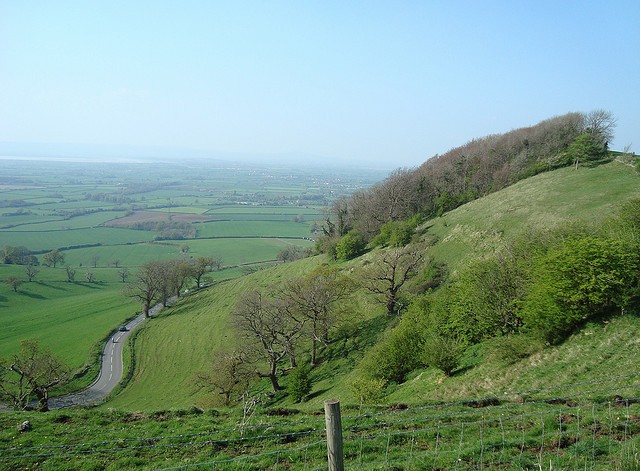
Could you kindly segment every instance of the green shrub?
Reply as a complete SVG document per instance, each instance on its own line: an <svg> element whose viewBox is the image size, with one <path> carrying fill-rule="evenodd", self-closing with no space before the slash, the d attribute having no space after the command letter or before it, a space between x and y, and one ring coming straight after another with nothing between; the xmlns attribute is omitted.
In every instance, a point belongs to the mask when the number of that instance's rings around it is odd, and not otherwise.
<svg viewBox="0 0 640 471"><path fill-rule="evenodd" d="M351 231L341 237L336 246L336 258L340 260L350 260L362 254L365 248L366 243L362 235L355 231Z"/></svg>
<svg viewBox="0 0 640 471"><path fill-rule="evenodd" d="M463 350L461 342L454 338L433 333L426 338L423 350L423 355L424 363L430 366L433 366L443 371L445 375L450 376L453 371L459 366Z"/></svg>
<svg viewBox="0 0 640 471"><path fill-rule="evenodd" d="M640 258L634 247L619 240L580 235L569 238L551 249L536 260L531 278L532 284L522 303L520 313L526 327L551 343L560 342L575 328L586 319L604 314L615 308L623 309L630 304L639 292L638 281L640 266Z"/></svg>
<svg viewBox="0 0 640 471"><path fill-rule="evenodd" d="M373 378L400 383L405 381L406 375L415 369L422 366L422 359L419 352L423 350L424 338L423 325L415 314L407 313L391 333L385 338L374 346L363 362L362 367L367 374Z"/></svg>
<svg viewBox="0 0 640 471"><path fill-rule="evenodd" d="M373 404L381 401L385 394L386 381L382 379L369 378L365 377L361 377L353 380L350 385L350 389L356 400L361 404Z"/></svg>
<svg viewBox="0 0 640 471"><path fill-rule="evenodd" d="M305 362L298 366L290 373L288 382L287 389L291 397L294 402L303 402L312 390L312 383L310 375L311 371L311 363Z"/></svg>
<svg viewBox="0 0 640 471"><path fill-rule="evenodd" d="M323 253L329 255L334 261L337 257L337 253L336 250L339 239L336 237L326 236L328 235L322 235L318 240L315 246L315 250L319 253Z"/></svg>
<svg viewBox="0 0 640 471"><path fill-rule="evenodd" d="M580 163L587 163L597 161L605 158L608 154L606 147L604 147L592 133L583 133L575 138L573 142L569 146L566 151L569 162L578 167Z"/></svg>

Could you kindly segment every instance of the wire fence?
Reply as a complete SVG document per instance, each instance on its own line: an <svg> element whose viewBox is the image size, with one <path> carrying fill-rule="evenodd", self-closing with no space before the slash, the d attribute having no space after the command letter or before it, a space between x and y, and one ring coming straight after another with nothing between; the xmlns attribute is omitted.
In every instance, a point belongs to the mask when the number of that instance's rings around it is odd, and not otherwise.
<svg viewBox="0 0 640 471"><path fill-rule="evenodd" d="M344 463L347 469L441 470L452 469L564 469L571 470L640 469L640 377L635 374L614 376L597 380L502 394L498 397L428 404L419 407L395 406L342 417ZM138 459L141 467L160 470L201 469L293 469L312 470L327 469L325 420L317 416L309 416L301 420L261 423L244 427L185 434L177 434L84 442L0 448L0 469L32 468L35 462L50 468L80 461L81 457L99 456L105 461L127 458Z"/></svg>

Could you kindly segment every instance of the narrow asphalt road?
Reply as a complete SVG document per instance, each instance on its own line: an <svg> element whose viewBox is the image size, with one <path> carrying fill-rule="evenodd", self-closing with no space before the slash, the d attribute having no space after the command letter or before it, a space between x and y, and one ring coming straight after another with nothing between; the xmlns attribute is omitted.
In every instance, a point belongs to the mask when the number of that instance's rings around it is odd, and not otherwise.
<svg viewBox="0 0 640 471"><path fill-rule="evenodd" d="M101 366L99 375L95 382L87 388L76 393L55 397L49 399L49 409L56 409L80 405L90 404L98 401L109 395L122 379L123 375L123 349L127 338L131 333L132 330L142 323L145 319L143 313L127 324L126 325L127 331L117 331L107 342L103 348Z"/></svg>
<svg viewBox="0 0 640 471"><path fill-rule="evenodd" d="M126 325L126 331L117 331L106 343L102 353L102 360L99 375L95 382L87 388L76 393L55 397L49 399L49 409L57 409L94 403L107 397L111 392L120 382L123 376L123 350L127 337L132 333L130 332L146 320L144 314L140 314ZM162 304L157 304L148 311L150 316L155 315L164 308ZM168 302L173 303L176 298L172 297Z"/></svg>

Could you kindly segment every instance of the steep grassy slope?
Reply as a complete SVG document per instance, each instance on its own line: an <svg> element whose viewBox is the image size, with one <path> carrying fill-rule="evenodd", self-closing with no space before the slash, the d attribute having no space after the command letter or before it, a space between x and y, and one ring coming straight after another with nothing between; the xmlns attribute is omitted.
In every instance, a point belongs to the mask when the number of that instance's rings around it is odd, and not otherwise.
<svg viewBox="0 0 640 471"><path fill-rule="evenodd" d="M417 372L414 376L391 392L386 399L389 403L402 402L418 404L431 400L442 400L446 401L488 397L511 398L515 395L526 396L525 391L544 391L545 395L553 397L579 394L597 389L592 382L603 382L601 396L611 396L612 384L622 396L637 397L640 390L636 359L640 358L640 319L636 316L624 316L602 323L591 323L557 347L547 348L524 359L505 358L505 347L503 339L488 341L467 351L460 372L448 378L444 377L441 371L431 368Z"/></svg>
<svg viewBox="0 0 640 471"><path fill-rule="evenodd" d="M611 215L613 208L625 200L640 197L640 177L629 167L616 161L591 168L584 167L579 169L565 168L539 175L519 182L505 189L464 205L427 224L429 233L435 234L440 240L431 250L431 256L451 264L453 268L471 253L479 256L494 249L500 241L511 238L531 228L550 228L567 221L599 221Z"/></svg>
<svg viewBox="0 0 640 471"><path fill-rule="evenodd" d="M512 237L529 227L550 227L563 221L576 220L597 220L606 217L617 203L640 195L640 181L632 169L614 162L606 165L578 170L564 169L534 177L487 197L461 207L425 225L424 231L440 239L429 251L430 257L447 263L454 271L471 258L492 251L503 239ZM210 405L210 396L194 387L194 374L207 366L214 352L234 345L228 319L230 310L241 294L256 288L269 286L288 278L302 275L324 259L312 258L260 272L245 278L223 283L185 299L182 303L147 324L137 338L135 353L137 360L136 372L125 390L106 404L110 407L147 410ZM480 348L468 352L467 371L441 386L442 377L436 371L425 371L413 381L396 389L388 399L417 403L430 398L492 393L510 388L525 389L568 380L589 380L617 367L632 368L632 359L637 357L637 346L627 337L621 340L603 340L604 344L624 343L631 353L631 358L609 354L609 364L597 356L606 349L598 340L581 348L578 338L555 350L549 350L516 366L501 364L499 359L473 368L488 353ZM317 407L325 398L338 396L347 401L353 401L349 387L362 354L392 322L384 316L384 307L375 304L363 293L359 293L352 305L351 325L338 333L337 340L324 354L331 360L314 371L314 392L306 407ZM621 332L640 333L635 318L624 318ZM573 365L570 376L552 360L561 357ZM343 265L346 271L356 273L366 257ZM593 331L597 339L609 331L598 328ZM590 360L581 360L587 354L594 355ZM579 369L581 364L593 366ZM521 380L512 383L508 378Z"/></svg>

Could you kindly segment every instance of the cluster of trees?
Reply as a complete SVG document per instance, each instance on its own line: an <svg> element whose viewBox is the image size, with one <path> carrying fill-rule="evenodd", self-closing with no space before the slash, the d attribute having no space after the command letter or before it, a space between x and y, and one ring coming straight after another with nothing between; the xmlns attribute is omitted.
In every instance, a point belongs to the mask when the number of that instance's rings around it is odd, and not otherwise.
<svg viewBox="0 0 640 471"><path fill-rule="evenodd" d="M36 255L25 247L21 246L15 247L6 245L1 249L0 256L3 264L11 264L24 265L26 278L27 282L32 282L40 271L39 265L40 263ZM48 267L55 267L60 264L64 263L64 253L56 248L51 251L46 253L42 257L42 264ZM3 281L16 293L24 281L23 279L12 274Z"/></svg>
<svg viewBox="0 0 640 471"><path fill-rule="evenodd" d="M84 194L86 200L107 202L111 203L120 204L127 204L135 202L134 200L120 193L92 193L88 192Z"/></svg>
<svg viewBox="0 0 640 471"><path fill-rule="evenodd" d="M174 240L180 240L194 238L196 234L196 229L192 224L182 221L170 221L150 221L136 222L130 225L132 229L158 232L159 234L156 238L156 240L165 240L169 239Z"/></svg>
<svg viewBox="0 0 640 471"><path fill-rule="evenodd" d="M322 362L322 353L334 340L333 333L345 318L351 294L359 288L372 294L379 303L385 306L388 315L396 317L407 302L401 295L407 282L426 267L425 253L426 247L422 243L405 246L392 247L369 260L355 278L344 275L336 265L323 264L305 275L265 291L253 291L242 297L233 310L232 317L239 346L233 351L216 354L211 370L199 375L199 384L207 387L222 395L226 404L245 392L252 377L258 376L269 379L274 392L281 390L280 377L287 372L287 391L295 401L300 401L310 392L311 384L309 377L311 370ZM299 359L300 351L304 352L304 362Z"/></svg>
<svg viewBox="0 0 640 471"><path fill-rule="evenodd" d="M129 296L142 300L146 315L151 306L158 301L166 305L168 299L172 296L179 296L182 289L190 278L194 280L199 287L203 277L207 272L220 269L222 265L221 260L210 257L198 257L187 261L182 260L162 261L153 261L144 264L137 273L135 282L129 284L126 289ZM5 263L24 264L26 280L31 283L40 271L38 258L24 247L18 247L4 246L0 252ZM76 281L77 269L68 264L64 266L65 258L64 252L58 249L54 249L42 255L42 265L54 268L63 266L67 282L72 283ZM112 260L113 267L118 268L118 276L123 283L127 282L131 276L128 267L120 267L121 260ZM12 275L4 279L4 283L16 293L25 279ZM84 273L84 279L90 283L96 282L96 276L94 271L89 270ZM99 256L93 256L90 261L91 266L97 267Z"/></svg>
<svg viewBox="0 0 640 471"><path fill-rule="evenodd" d="M503 188L519 180L547 170L570 165L577 166L606 157L609 143L613 137L616 121L609 111L597 110L589 113L571 113L544 121L534 126L473 140L442 155L436 155L415 169L398 169L382 182L368 189L333 202L324 230L324 235L318 246L319 250L336 255L334 250L339 238L349 236L352 242L358 238L365 244L378 234L383 226L391 221L404 221L416 215L427 217L437 216L467 202Z"/></svg>
<svg viewBox="0 0 640 471"><path fill-rule="evenodd" d="M24 247L18 247L4 246L0 254L3 259L3 263L9 263L24 265L25 269L26 281L32 282L40 271L39 267L40 263L38 259L34 254ZM64 252L58 249L54 249L42 255L42 265L54 268L63 264L65 260L65 256ZM3 281L8 285L15 293L24 281L24 280L12 274ZM76 270L69 265L65 265L65 272L67 276L67 282L75 282ZM87 272L86 277L88 282L95 282L95 272ZM94 260L94 267L97 262L97 256Z"/></svg>
<svg viewBox="0 0 640 471"><path fill-rule="evenodd" d="M34 204L34 203L23 200L16 200L11 199L7 200L0 200L0 208L26 207L35 205Z"/></svg>
<svg viewBox="0 0 640 471"><path fill-rule="evenodd" d="M391 335L372 350L363 368L372 379L401 382L409 372L418 367L435 366L450 374L458 367L461 352L467 347L490 338L503 338L503 353L513 360L529 355L536 348L561 342L587 322L619 315L629 309L636 310L640 303L640 200L633 200L623 205L619 214L599 226L566 226L544 231L532 231L497 252L494 256L471 263L435 292L414 297L407 311Z"/></svg>
<svg viewBox="0 0 640 471"><path fill-rule="evenodd" d="M153 261L144 263L135 274L135 279L125 287L125 294L140 301L142 305L144 315L149 318L149 311L154 304L160 302L166 306L170 298L174 296L178 297L189 279L194 279L197 287L201 285L202 278L207 272L220 269L222 264L220 260L209 257L198 257L189 261L175 260ZM128 277L128 270L122 269L120 273L123 281Z"/></svg>
<svg viewBox="0 0 640 471"><path fill-rule="evenodd" d="M0 251L0 257L1 263L6 264L26 265L30 264L34 265L38 265L38 260L36 255L24 246L15 246L4 245Z"/></svg>
<svg viewBox="0 0 640 471"><path fill-rule="evenodd" d="M42 264L48 267L56 268L56 266L64 263L65 257L64 253L58 249L54 249L49 252L45 253L42 258Z"/></svg>
<svg viewBox="0 0 640 471"><path fill-rule="evenodd" d="M200 383L221 394L227 403L244 392L252 376L268 378L275 393L282 389L279 378L286 371L292 372L288 387L295 389L294 397L299 400L309 393L311 385L308 376L310 369L322 362L321 349L333 342L332 333L344 316L344 301L353 290L353 282L341 273L337 267L324 264L318 267L306 275L266 292L255 291L247 293L237 304L231 313L238 340L238 347L231 352L216 354L211 371L200 374ZM298 352L303 349L309 353L309 361L300 361Z"/></svg>

